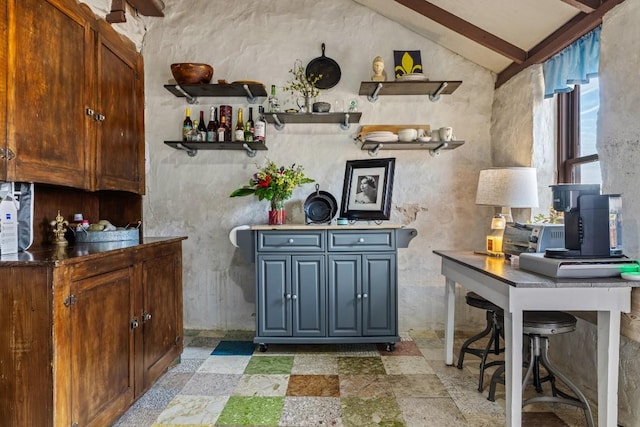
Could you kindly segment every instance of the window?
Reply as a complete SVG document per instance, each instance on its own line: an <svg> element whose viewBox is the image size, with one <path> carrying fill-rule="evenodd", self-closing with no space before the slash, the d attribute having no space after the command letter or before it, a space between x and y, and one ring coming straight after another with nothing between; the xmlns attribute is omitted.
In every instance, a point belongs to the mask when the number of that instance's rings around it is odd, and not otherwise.
<svg viewBox="0 0 640 427"><path fill-rule="evenodd" d="M601 184L601 178L600 165L596 149L597 127L597 119L599 108L599 82L597 78L591 78L588 84L575 85L573 92L558 94L558 122L557 155L558 183L578 183Z"/></svg>

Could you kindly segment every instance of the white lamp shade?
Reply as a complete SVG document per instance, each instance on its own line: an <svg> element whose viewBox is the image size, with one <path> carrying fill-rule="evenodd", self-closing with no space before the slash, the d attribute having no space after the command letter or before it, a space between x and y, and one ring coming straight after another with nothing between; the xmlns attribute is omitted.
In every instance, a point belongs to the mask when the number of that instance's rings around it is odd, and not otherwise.
<svg viewBox="0 0 640 427"><path fill-rule="evenodd" d="M502 168L493 168L482 170L480 172L476 197L476 204L512 208L527 208L538 207L538 195L536 169L527 167L506 167Z"/></svg>

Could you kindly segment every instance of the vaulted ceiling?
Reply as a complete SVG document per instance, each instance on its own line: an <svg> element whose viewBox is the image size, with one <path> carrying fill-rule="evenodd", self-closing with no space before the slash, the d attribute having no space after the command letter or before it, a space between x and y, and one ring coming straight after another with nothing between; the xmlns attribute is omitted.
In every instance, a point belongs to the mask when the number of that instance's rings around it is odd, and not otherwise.
<svg viewBox="0 0 640 427"><path fill-rule="evenodd" d="M472 61L498 74L496 86L499 86L523 69L535 63L541 63L601 23L602 15L625 0L435 0L353 0Z"/></svg>

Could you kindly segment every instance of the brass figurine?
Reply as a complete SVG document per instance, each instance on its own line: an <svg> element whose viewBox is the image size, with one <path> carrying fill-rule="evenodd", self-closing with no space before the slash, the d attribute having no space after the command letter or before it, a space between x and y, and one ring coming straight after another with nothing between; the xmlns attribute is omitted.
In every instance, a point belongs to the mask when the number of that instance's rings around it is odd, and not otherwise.
<svg viewBox="0 0 640 427"><path fill-rule="evenodd" d="M67 229L68 223L61 215L59 209L57 213L56 219L50 222L50 224L53 228L52 231L54 239L53 240L53 244L62 246L68 245L68 241L64 237Z"/></svg>

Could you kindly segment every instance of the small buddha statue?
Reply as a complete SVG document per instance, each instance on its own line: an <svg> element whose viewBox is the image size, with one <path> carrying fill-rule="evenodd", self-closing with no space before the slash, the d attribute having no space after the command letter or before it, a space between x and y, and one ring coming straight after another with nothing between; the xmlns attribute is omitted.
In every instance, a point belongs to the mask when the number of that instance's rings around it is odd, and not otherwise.
<svg viewBox="0 0 640 427"><path fill-rule="evenodd" d="M387 76L386 72L384 69L384 59L380 56L376 56L373 61L372 67L374 73L371 78L372 81L387 81Z"/></svg>

